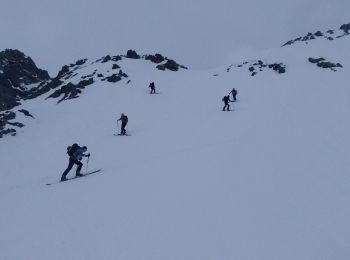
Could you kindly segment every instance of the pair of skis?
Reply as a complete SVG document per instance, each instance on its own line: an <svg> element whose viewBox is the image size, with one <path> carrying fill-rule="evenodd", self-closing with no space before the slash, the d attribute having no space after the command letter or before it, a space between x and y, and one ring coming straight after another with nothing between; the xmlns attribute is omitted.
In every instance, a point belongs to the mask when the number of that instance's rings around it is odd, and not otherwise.
<svg viewBox="0 0 350 260"><path fill-rule="evenodd" d="M49 186L55 184L63 183L69 181L76 179L85 177L95 173L99 173L103 170L102 169L101 167L100 169L92 171L82 175L83 176L75 176L71 178L69 178L65 181L63 181L52 183L48 183L45 185Z"/></svg>
<svg viewBox="0 0 350 260"><path fill-rule="evenodd" d="M132 136L129 134L119 134L116 133L112 135L119 136Z"/></svg>

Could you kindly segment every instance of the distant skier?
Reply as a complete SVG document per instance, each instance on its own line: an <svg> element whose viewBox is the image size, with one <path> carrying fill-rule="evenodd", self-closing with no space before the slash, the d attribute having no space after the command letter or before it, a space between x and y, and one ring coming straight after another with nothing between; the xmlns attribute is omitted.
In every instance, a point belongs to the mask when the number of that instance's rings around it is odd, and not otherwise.
<svg viewBox="0 0 350 260"><path fill-rule="evenodd" d="M237 100L236 97L237 93L238 93L236 89L234 87L229 94L232 93L233 98L233 102Z"/></svg>
<svg viewBox="0 0 350 260"><path fill-rule="evenodd" d="M79 161L83 160L82 159L82 157L89 157L90 155L90 153L86 155L87 154L83 154L87 151L87 147L85 146L81 147L77 144L76 143L71 146L67 147L67 153L69 156L69 163L67 168L62 175L61 180L61 181L65 181L67 180L66 176L70 170L71 170L75 163L78 166L76 172L76 177L80 177L84 175L80 173L83 163Z"/></svg>
<svg viewBox="0 0 350 260"><path fill-rule="evenodd" d="M149 87L151 90L150 94L156 94L155 90L155 86L154 82L151 82L149 85Z"/></svg>
<svg viewBox="0 0 350 260"><path fill-rule="evenodd" d="M122 113L120 118L116 121L121 121L122 125L121 123L121 131L120 135L126 135L126 130L125 128L128 122L128 117L124 114Z"/></svg>
<svg viewBox="0 0 350 260"><path fill-rule="evenodd" d="M228 94L226 97L225 95L222 99L222 100L224 103L225 104L222 110L225 111L225 108L227 108L227 111L230 111L230 107L229 102L234 102L230 100L230 96Z"/></svg>

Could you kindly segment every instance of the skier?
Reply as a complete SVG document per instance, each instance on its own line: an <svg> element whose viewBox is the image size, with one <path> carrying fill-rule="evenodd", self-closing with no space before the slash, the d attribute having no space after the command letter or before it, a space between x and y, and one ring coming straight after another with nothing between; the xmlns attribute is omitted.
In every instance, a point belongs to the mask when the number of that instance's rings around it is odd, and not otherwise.
<svg viewBox="0 0 350 260"><path fill-rule="evenodd" d="M126 130L125 128L128 122L128 117L122 113L120 118L116 121L120 121L122 122L121 127L121 131L120 135L126 135Z"/></svg>
<svg viewBox="0 0 350 260"><path fill-rule="evenodd" d="M236 97L237 93L238 93L236 89L234 87L229 94L232 93L233 98L233 102L237 100Z"/></svg>
<svg viewBox="0 0 350 260"><path fill-rule="evenodd" d="M149 88L151 88L151 90L150 94L156 94L155 90L155 86L154 82L152 82L149 84Z"/></svg>
<svg viewBox="0 0 350 260"><path fill-rule="evenodd" d="M225 108L227 108L227 111L230 111L230 107L229 102L234 102L230 100L230 96L228 94L226 97L225 95L222 99L222 101L223 101L225 105L222 110L225 111Z"/></svg>
<svg viewBox="0 0 350 260"><path fill-rule="evenodd" d="M82 159L82 157L90 157L90 153L86 155L87 154L83 154L87 151L87 147L85 146L81 147L77 144L76 143L71 146L67 147L67 153L69 156L69 163L67 168L62 175L61 180L61 181L65 181L67 180L66 176L73 166L75 164L78 166L76 172L76 177L80 177L84 175L80 173L83 163L79 161L83 160Z"/></svg>

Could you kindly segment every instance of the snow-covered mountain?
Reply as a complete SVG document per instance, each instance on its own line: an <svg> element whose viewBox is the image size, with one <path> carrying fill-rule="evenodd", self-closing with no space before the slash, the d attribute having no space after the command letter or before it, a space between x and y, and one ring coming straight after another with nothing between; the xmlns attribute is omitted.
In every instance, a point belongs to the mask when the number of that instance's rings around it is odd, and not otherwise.
<svg viewBox="0 0 350 260"><path fill-rule="evenodd" d="M279 48L253 53L248 57L212 70L192 70L178 64L176 73L171 69L177 62L161 59L159 55L141 56L131 51L125 56L107 56L95 61L83 59L63 67L55 79L43 79L46 83L30 90L33 98L20 99L21 104L2 114L10 114L19 110L30 112L31 117L19 112L16 121L26 127L11 126L18 132L15 138L7 135L0 139L1 168L0 197L0 259L267 259L332 259L349 260L350 177L348 173L350 138L350 125L346 117L350 110L349 96L350 40L346 23L332 33L337 36L330 40L330 31L312 34ZM58 182L68 162L66 147L76 142L87 146L91 156L87 171L103 167L102 173L62 183ZM232 104L233 112L223 112L221 98L233 88L238 89L238 101ZM127 129L131 136L114 136L121 126L116 124L121 112L130 117ZM158 95L149 95L148 83L155 82ZM83 173L87 170L85 159ZM13 118L6 121L14 124ZM50 186L45 183L59 183Z"/></svg>
<svg viewBox="0 0 350 260"><path fill-rule="evenodd" d="M177 63L173 60L159 54L151 55L139 55L135 50L129 50L126 55L119 55L113 56L107 55L95 61L90 61L87 59L81 59L72 64L63 66L55 78L50 79L47 72L36 67L35 63L28 57L20 51L8 49L0 53L0 88L1 92L0 99L0 138L9 134L13 136L16 135L16 129L24 127L24 123L12 121L16 119L18 112L22 113L27 116L34 118L27 109L11 109L21 104L21 100L33 99L51 92L46 98L60 98L58 102L78 97L86 87L100 81L105 81L113 83L127 79L126 84L131 82L128 76L117 63L124 59L131 59L143 61L147 61L154 64L154 68L163 71L167 70L174 71L188 68Z"/></svg>

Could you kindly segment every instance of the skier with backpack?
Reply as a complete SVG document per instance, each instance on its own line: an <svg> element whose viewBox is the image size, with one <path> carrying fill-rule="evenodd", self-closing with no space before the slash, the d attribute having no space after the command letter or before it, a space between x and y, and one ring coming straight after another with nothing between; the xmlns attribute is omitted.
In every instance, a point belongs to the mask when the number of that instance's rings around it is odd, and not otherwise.
<svg viewBox="0 0 350 260"><path fill-rule="evenodd" d="M154 82L152 82L149 84L149 88L151 88L151 90L150 94L156 94L155 90L155 86Z"/></svg>
<svg viewBox="0 0 350 260"><path fill-rule="evenodd" d="M222 99L222 100L224 103L225 104L222 110L225 111L225 108L227 108L227 111L230 111L230 107L229 102L234 102L230 100L230 96L228 94L226 97L225 95Z"/></svg>
<svg viewBox="0 0 350 260"><path fill-rule="evenodd" d="M79 177L84 176L84 175L80 173L83 163L79 161L81 161L83 157L90 157L90 152L89 154L85 154L86 150L87 152L87 147L85 146L81 147L77 144L76 143L71 146L67 147L67 153L69 156L69 163L67 168L63 173L61 179L61 181L65 181L67 180L66 176L75 164L77 165L76 176L77 177Z"/></svg>
<svg viewBox="0 0 350 260"><path fill-rule="evenodd" d="M117 121L117 122L120 121L121 121L122 125L121 123L121 130L120 135L126 135L126 130L125 128L128 122L128 118L123 112L120 117Z"/></svg>
<svg viewBox="0 0 350 260"><path fill-rule="evenodd" d="M236 97L237 93L238 93L236 89L234 87L229 94L232 93L233 98L233 102L237 100Z"/></svg>

